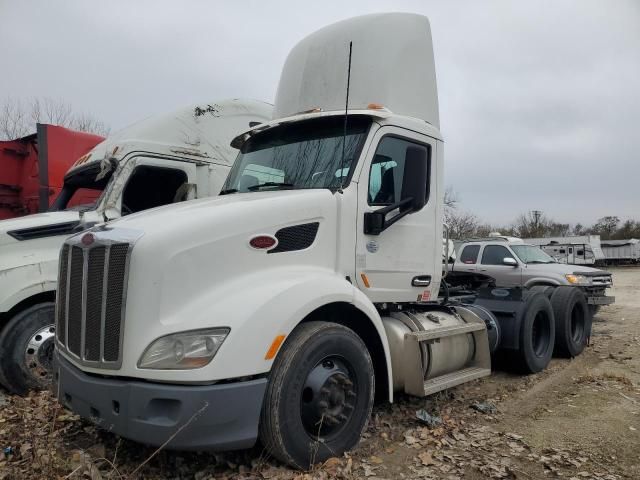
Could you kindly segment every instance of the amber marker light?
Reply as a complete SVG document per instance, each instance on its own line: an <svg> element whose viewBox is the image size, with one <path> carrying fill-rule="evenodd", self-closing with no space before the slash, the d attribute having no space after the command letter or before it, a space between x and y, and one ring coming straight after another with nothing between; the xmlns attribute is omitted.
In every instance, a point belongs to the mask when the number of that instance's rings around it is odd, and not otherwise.
<svg viewBox="0 0 640 480"><path fill-rule="evenodd" d="M284 340L286 336L284 335L279 335L274 338L274 339L272 343L265 356L265 360L270 360L274 358L276 354Z"/></svg>
<svg viewBox="0 0 640 480"><path fill-rule="evenodd" d="M366 288L370 288L370 284L367 276L363 273L361 273L361 278Z"/></svg>

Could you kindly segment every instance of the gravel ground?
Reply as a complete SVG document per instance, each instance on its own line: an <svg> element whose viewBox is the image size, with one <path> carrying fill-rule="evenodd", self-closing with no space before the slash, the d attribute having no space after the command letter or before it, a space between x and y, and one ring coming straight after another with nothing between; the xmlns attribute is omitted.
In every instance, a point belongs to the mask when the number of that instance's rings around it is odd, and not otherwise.
<svg viewBox="0 0 640 480"><path fill-rule="evenodd" d="M159 451L120 439L81 420L59 407L46 391L23 398L0 395L0 437L0 480L31 478L77 478L102 479L143 478L242 479L383 478L472 479L499 478L636 479L640 477L640 269L621 268L614 270L616 305L602 309L594 321L592 343L581 356L572 360L554 359L546 372L524 377L496 371L491 377L423 399L401 396L395 404L376 407L367 431L357 449L341 458L334 458L308 472L293 471L269 459L261 449L223 454L189 454Z"/></svg>

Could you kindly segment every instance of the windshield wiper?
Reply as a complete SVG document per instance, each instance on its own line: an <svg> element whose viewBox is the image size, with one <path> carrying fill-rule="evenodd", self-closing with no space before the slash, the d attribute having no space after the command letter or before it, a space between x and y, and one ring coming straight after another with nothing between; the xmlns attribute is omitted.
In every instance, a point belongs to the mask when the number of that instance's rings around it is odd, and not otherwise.
<svg viewBox="0 0 640 480"><path fill-rule="evenodd" d="M263 187L280 187L289 188L294 186L294 185L290 183L278 182L267 182L265 183L253 185L248 187L248 190L253 191L259 190Z"/></svg>
<svg viewBox="0 0 640 480"><path fill-rule="evenodd" d="M225 189L221 191L220 191L219 195L224 195L233 193L237 193L238 191L237 189L231 188L229 189Z"/></svg>

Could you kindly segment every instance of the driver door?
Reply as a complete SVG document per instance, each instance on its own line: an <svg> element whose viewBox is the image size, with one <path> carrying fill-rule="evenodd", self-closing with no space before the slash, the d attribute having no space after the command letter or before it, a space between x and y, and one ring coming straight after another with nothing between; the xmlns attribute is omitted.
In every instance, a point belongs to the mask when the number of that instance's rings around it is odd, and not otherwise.
<svg viewBox="0 0 640 480"><path fill-rule="evenodd" d="M394 127L382 127L377 131L367 155L358 182L358 197L355 274L357 286L374 302L406 302L437 297L438 292L431 290L438 285L442 267L442 225L437 220L437 161L437 147L434 139L414 132ZM409 147L426 149L427 172L426 187L427 203L418 211L413 211L394 223L377 235L365 234L364 223L365 213L384 208L401 200L405 159ZM387 220L395 215L393 211L386 215Z"/></svg>

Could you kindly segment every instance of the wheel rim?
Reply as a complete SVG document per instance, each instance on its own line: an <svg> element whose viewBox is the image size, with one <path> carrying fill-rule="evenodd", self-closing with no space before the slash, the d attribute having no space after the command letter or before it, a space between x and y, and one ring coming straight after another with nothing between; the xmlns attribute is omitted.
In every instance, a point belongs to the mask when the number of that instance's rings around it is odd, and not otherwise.
<svg viewBox="0 0 640 480"><path fill-rule="evenodd" d="M537 313L533 322L531 338L533 351L537 357L541 357L545 355L549 341L549 321L547 315L542 311Z"/></svg>
<svg viewBox="0 0 640 480"><path fill-rule="evenodd" d="M54 325L46 325L33 334L27 343L25 350L25 364L27 368L27 372L37 383L47 383L51 379L53 356L55 329Z"/></svg>
<svg viewBox="0 0 640 480"><path fill-rule="evenodd" d="M574 342L579 342L582 338L584 333L585 327L585 313L581 305L576 304L571 312L571 326L570 324L571 337Z"/></svg>
<svg viewBox="0 0 640 480"><path fill-rule="evenodd" d="M328 356L321 360L308 374L301 395L301 419L307 433L314 438L329 438L339 435L348 423L353 414L357 399L357 387L353 369L343 357Z"/></svg>

